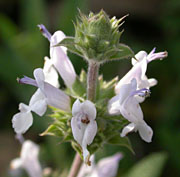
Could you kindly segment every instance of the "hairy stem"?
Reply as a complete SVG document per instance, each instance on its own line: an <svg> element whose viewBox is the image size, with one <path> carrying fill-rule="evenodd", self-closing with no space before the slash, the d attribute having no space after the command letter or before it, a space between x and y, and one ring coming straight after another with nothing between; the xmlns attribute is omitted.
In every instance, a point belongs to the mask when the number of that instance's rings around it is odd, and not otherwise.
<svg viewBox="0 0 180 177"><path fill-rule="evenodd" d="M77 152L74 158L74 160L69 173L68 177L76 177L80 169L82 162L82 161L78 153Z"/></svg>
<svg viewBox="0 0 180 177"><path fill-rule="evenodd" d="M97 81L99 70L99 63L98 63L94 61L90 61L89 64L88 72L87 81L87 99L91 101L95 101L96 95L96 89Z"/></svg>

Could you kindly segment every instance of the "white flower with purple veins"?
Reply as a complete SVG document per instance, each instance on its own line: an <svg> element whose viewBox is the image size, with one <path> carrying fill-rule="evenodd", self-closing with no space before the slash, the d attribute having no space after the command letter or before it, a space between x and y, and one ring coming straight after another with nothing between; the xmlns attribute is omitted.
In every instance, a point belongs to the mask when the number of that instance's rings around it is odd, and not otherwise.
<svg viewBox="0 0 180 177"><path fill-rule="evenodd" d="M92 162L92 166L88 167L84 164L83 165L81 168L80 173L79 172L78 177L115 177L117 174L119 162L122 158L124 156L120 153L118 153L112 156L101 159L96 165L93 159Z"/></svg>
<svg viewBox="0 0 180 177"><path fill-rule="evenodd" d="M49 40L50 44L50 57L52 61L53 64L58 71L65 83L67 87L71 88L76 78L76 74L73 66L70 60L67 55L67 48L62 46L54 46L56 45L62 41L66 36L65 35L62 31L56 31L52 36L49 32L45 27L45 26L41 24L42 25L38 25L43 35Z"/></svg>
<svg viewBox="0 0 180 177"><path fill-rule="evenodd" d="M121 88L120 87L119 94L112 98L109 102L108 106L108 110L110 114L120 114L131 123L129 124L123 128L121 135L122 137L126 136L129 132L136 131L134 132L138 131L142 139L147 142L151 142L152 137L153 133L152 129L146 123L143 119L143 113L140 106L138 101L135 96L137 95L143 97L147 97L145 96L149 95L149 90L145 88L138 90L137 89L137 82L135 78L130 81L132 82L128 84L124 84Z"/></svg>
<svg viewBox="0 0 180 177"><path fill-rule="evenodd" d="M157 84L157 80L153 78L149 80L145 74L147 69L148 62L149 63L154 60L158 59L162 59L166 57L167 57L167 52L163 52L155 53L155 47L148 55L145 51L141 51L139 52L135 55L136 61L133 57L132 59L132 63L133 67L131 69L118 83L115 88L116 95L117 94L121 93L120 92L121 87L125 84L129 84L134 77L137 81L137 85L138 89L146 88L148 89L153 86ZM144 101L140 99L139 99L139 101Z"/></svg>
<svg viewBox="0 0 180 177"><path fill-rule="evenodd" d="M15 158L17 159L12 160L10 165L13 170L15 170L19 168L24 168L30 177L42 177L42 171L41 166L38 159L39 151L39 146L32 142L33 141L27 140L23 142L22 149L21 148L20 158Z"/></svg>
<svg viewBox="0 0 180 177"><path fill-rule="evenodd" d="M90 155L88 150L87 149L87 145L90 145L92 142L97 132L97 124L95 119L96 117L96 108L94 104L91 101L87 100L82 103L78 100L76 100L72 108L72 114L73 116L71 122L72 131L74 138L79 144L82 148L83 154L83 156L85 163L89 164L89 159Z"/></svg>
<svg viewBox="0 0 180 177"><path fill-rule="evenodd" d="M58 108L62 110L70 112L70 98L64 92L57 88L47 82L46 81L45 75L43 70L39 68L34 70L34 74L35 80L25 76L25 77L19 80L20 83L32 85L38 87L38 89L33 96L32 96L28 106L22 103L20 103L19 107L20 113L15 114L12 119L13 127L16 133L19 134L25 133L33 123L33 119L31 111L35 112L36 113L40 116L41 116L46 112L47 106L48 105ZM57 87L58 83L54 81L53 83L54 83Z"/></svg>

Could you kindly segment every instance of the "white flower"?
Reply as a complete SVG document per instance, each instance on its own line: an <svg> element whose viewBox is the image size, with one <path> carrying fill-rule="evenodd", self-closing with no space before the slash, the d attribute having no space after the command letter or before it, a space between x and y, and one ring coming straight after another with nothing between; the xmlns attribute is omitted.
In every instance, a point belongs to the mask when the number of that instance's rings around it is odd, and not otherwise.
<svg viewBox="0 0 180 177"><path fill-rule="evenodd" d="M115 177L117 175L118 167L119 162L122 158L123 157L121 153L118 153L114 155L109 157L104 158L99 161L97 165L95 163L93 159L92 162L92 166L88 167L84 164L83 165L81 168L80 173L79 171L78 177Z"/></svg>
<svg viewBox="0 0 180 177"><path fill-rule="evenodd" d="M135 57L137 59L136 61L133 57L132 60L132 62L133 66L129 72L122 78L116 86L115 89L116 94L119 94L120 92L121 87L125 84L129 84L134 77L137 81L137 85L138 89L146 88L148 89L153 86L157 84L157 80L153 78L149 80L145 74L147 69L147 64L152 61L157 59L161 59L167 57L167 52L163 52L155 53L155 47L148 55L145 51L141 51L136 54ZM139 97L139 101L144 101L140 99Z"/></svg>
<svg viewBox="0 0 180 177"><path fill-rule="evenodd" d="M67 87L71 88L76 78L76 74L73 66L70 60L67 55L67 48L62 46L55 47L57 46L54 45L56 45L62 41L66 36L65 35L62 31L56 31L52 36L45 27L45 26L41 24L42 25L38 25L43 35L49 40L50 44L50 57L52 61L53 64L58 71L65 83Z"/></svg>
<svg viewBox="0 0 180 177"><path fill-rule="evenodd" d="M95 120L96 116L96 110L95 106L91 101L87 100L82 103L78 100L76 100L72 108L72 114L73 116L71 122L72 132L75 140L79 143L82 148L84 161L88 164L90 155L88 150L87 149L87 145L90 145L92 142L97 132L97 124Z"/></svg>
<svg viewBox="0 0 180 177"><path fill-rule="evenodd" d="M37 90L32 96L28 106L22 103L20 103L19 108L20 112L14 115L12 121L13 127L16 133L21 134L26 132L32 124L33 123L33 119L31 111L32 111L41 116L46 112L47 106L48 105L58 108L65 111L70 111L70 98L64 92L50 84L48 82L51 82L47 79L46 79L43 70L39 68L34 70L34 74L35 80L32 79L27 77L20 79L20 83L24 83L33 85L39 88ZM46 77L48 74L48 78L50 78L55 75L53 82L54 85L58 86L58 81L57 76L54 70L51 69L50 72L46 72ZM48 70L48 66L46 69Z"/></svg>
<svg viewBox="0 0 180 177"><path fill-rule="evenodd" d="M39 149L38 145L29 140L27 140L23 143L20 155L20 158L15 158L17 159L12 160L11 165L10 163L12 169L14 169L14 170L18 168L24 168L30 177L42 177L42 171L41 166L38 159Z"/></svg>
<svg viewBox="0 0 180 177"><path fill-rule="evenodd" d="M131 83L123 85L120 89L119 92L119 94L114 97L109 101L108 108L110 114L122 114L124 118L131 122L130 124L123 128L121 135L122 137L126 136L129 132L134 131L138 131L142 139L147 142L151 142L152 137L153 133L152 129L149 127L143 119L143 114L140 106L138 101L135 96L137 95L143 97L147 96L149 94L149 90L145 88L138 90L137 89L137 83L136 79L132 79L131 82Z"/></svg>

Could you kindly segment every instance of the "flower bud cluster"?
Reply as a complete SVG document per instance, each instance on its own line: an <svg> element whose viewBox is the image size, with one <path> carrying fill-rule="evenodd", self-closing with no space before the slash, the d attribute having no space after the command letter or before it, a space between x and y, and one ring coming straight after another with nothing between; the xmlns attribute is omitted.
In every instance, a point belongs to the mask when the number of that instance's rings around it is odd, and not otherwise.
<svg viewBox="0 0 180 177"><path fill-rule="evenodd" d="M75 35L74 37L64 39L59 45L63 45L67 47L70 51L76 54L81 56L88 61L89 60L94 60L101 63L105 62L109 60L126 58L131 57L133 56L133 52L129 47L125 45L120 43L120 39L122 32L119 31L119 27L123 24L123 21L126 16L125 16L120 19L119 20L114 17L110 19L108 15L102 10L97 14L91 12L88 17L83 14L81 12L80 15L75 24Z"/></svg>

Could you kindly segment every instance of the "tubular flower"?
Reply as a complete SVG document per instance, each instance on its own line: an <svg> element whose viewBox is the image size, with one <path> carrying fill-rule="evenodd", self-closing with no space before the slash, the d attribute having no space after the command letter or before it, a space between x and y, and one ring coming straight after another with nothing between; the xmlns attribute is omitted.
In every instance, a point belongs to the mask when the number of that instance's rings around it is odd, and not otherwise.
<svg viewBox="0 0 180 177"><path fill-rule="evenodd" d="M135 96L137 95L138 96L145 97L149 95L149 90L145 88L138 90L137 89L137 82L135 78L131 80L131 83L123 85L120 89L119 94L112 98L109 102L108 109L110 114L123 114L121 115L131 123L129 124L123 128L121 135L122 137L126 136L129 132L136 131L134 132L138 131L142 139L147 142L151 142L152 137L153 133L152 129L146 123L143 119L143 113L140 106L138 101Z"/></svg>
<svg viewBox="0 0 180 177"><path fill-rule="evenodd" d="M92 142L97 132L97 124L95 120L96 116L96 110L95 106L91 101L87 100L82 103L78 100L76 100L72 108L72 114L73 116L71 122L72 131L74 138L79 144L82 148L83 153L83 157L86 164L87 164L91 163L89 161L90 155L88 150L87 149L87 145L90 145Z"/></svg>
<svg viewBox="0 0 180 177"><path fill-rule="evenodd" d="M20 112L14 115L12 121L15 132L19 134L25 133L33 123L33 119L31 111L32 111L41 116L46 112L47 106L48 105L61 109L65 111L70 111L70 98L62 91L57 88L55 88L58 86L59 86L57 74L53 69L47 66L47 65L51 66L50 65L46 63L44 69L45 67L45 71L39 68L34 71L35 80L27 77L26 76L18 81L21 83L23 83L32 85L38 87L37 91L34 93L30 100L29 105L29 106L22 103L20 103L19 108ZM56 87L55 87L49 83L51 83L51 82L56 86ZM48 80L52 78L54 79L50 80Z"/></svg>
<svg viewBox="0 0 180 177"><path fill-rule="evenodd" d="M43 70L40 68L38 68L34 70L34 74L35 80L27 77L20 79L20 83L23 83L35 86L39 88L41 92L44 96L46 103L46 105L49 105L60 109L66 111L70 111L70 100L69 96L67 96L64 92L50 84L45 81L45 78Z"/></svg>
<svg viewBox="0 0 180 177"><path fill-rule="evenodd" d="M76 78L76 74L73 66L70 60L67 55L67 48L62 46L55 46L59 43L66 37L65 34L61 31L56 31L52 36L45 27L45 26L41 24L42 25L38 25L43 35L49 40L50 44L50 57L52 61L53 64L58 71L65 83L67 87L71 88Z"/></svg>
<svg viewBox="0 0 180 177"><path fill-rule="evenodd" d="M29 140L27 140L23 142L22 149L21 148L20 158L15 158L17 159L12 160L10 165L13 170L17 169L18 168L24 168L30 177L42 177L42 169L38 159L39 152L39 148L36 144Z"/></svg>
<svg viewBox="0 0 180 177"><path fill-rule="evenodd" d="M133 57L132 59L132 63L133 67L131 69L118 83L115 88L116 95L117 94L121 93L120 92L121 87L125 84L129 84L134 77L137 81L137 85L138 89L146 88L148 89L153 86L157 84L157 80L153 78L149 80L145 74L147 69L147 64L152 61L158 59L162 59L166 57L167 57L167 52L163 52L155 53L155 47L148 55L145 51L141 51L139 52L135 55L136 61Z"/></svg>

